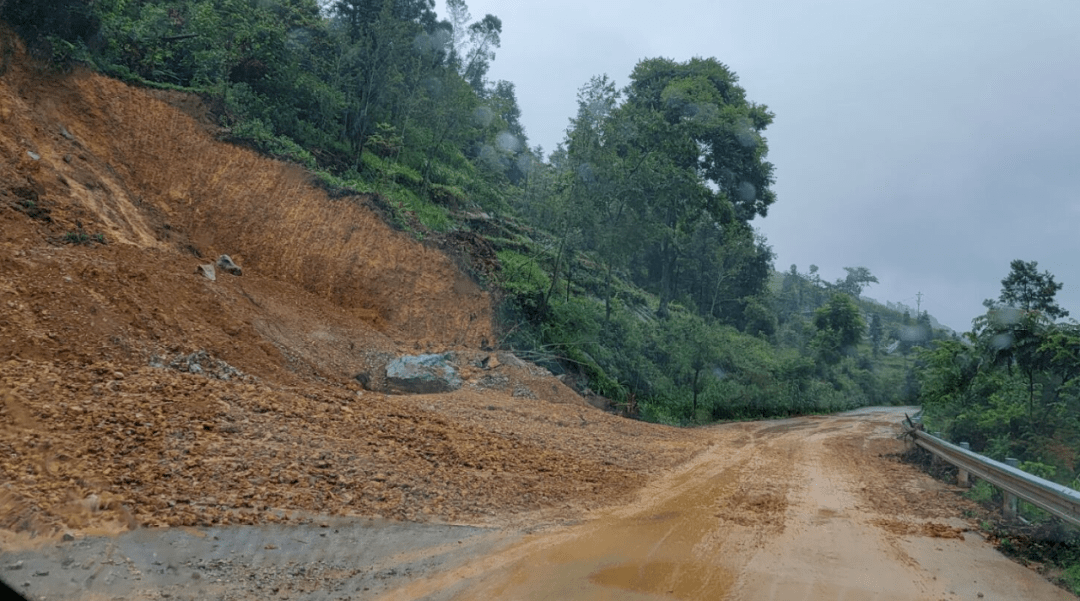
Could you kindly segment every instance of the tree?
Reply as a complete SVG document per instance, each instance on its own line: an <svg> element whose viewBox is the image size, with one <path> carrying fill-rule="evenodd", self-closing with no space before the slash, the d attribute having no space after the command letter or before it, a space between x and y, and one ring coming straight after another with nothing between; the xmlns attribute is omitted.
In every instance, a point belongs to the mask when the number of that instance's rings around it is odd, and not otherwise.
<svg viewBox="0 0 1080 601"><path fill-rule="evenodd" d="M435 25L434 0L335 0L332 6L332 12L346 24L350 38L355 42L376 24L384 14L396 20L419 23L430 29Z"/></svg>
<svg viewBox="0 0 1080 601"><path fill-rule="evenodd" d="M700 312L746 331L749 321L759 321L760 316L752 320L745 314L750 303L759 302L765 295L774 255L762 237L747 224L737 221L722 225L702 219L686 242L678 265L680 276L677 280L680 296L687 296L695 302Z"/></svg>
<svg viewBox="0 0 1080 601"><path fill-rule="evenodd" d="M1038 273L1036 261L1013 260L1010 265L1012 271L1001 281L1002 289L997 303L990 298L983 303L989 309L986 315L974 321L975 331L984 344L994 364L1004 364L1011 372L1013 365L1018 366L1027 380L1029 418L1034 420L1034 402L1037 372L1045 368L1051 358L1043 349L1045 340L1054 330L1054 320L1067 317L1069 313L1057 304L1054 298L1057 292L1063 288L1063 284L1055 282L1054 277L1049 271Z"/></svg>
<svg viewBox="0 0 1080 601"><path fill-rule="evenodd" d="M821 359L828 364L837 364L844 355L852 354L860 341L866 326L857 306L847 294L834 293L828 303L815 311L814 324L818 331L815 341Z"/></svg>
<svg viewBox="0 0 1080 601"><path fill-rule="evenodd" d="M495 55L495 51L501 44L502 21L497 17L489 14L479 21L469 23L472 17L464 0L447 0L446 5L452 30L451 55L451 65L457 69L460 75L466 79L478 94L484 94L485 76Z"/></svg>
<svg viewBox="0 0 1080 601"><path fill-rule="evenodd" d="M648 240L648 254L659 285L660 305L657 314L664 315L678 288L678 262L685 246L700 221L712 221L722 225L735 220L748 221L757 215L765 215L776 196L768 187L773 183L773 165L764 160L768 148L760 133L771 123L773 116L764 106L748 102L735 74L717 60L696 58L685 63L659 58L639 62L626 89L626 101L614 111L615 129L620 135L616 150L626 171L619 177L632 191L642 235Z"/></svg>
<svg viewBox="0 0 1080 601"><path fill-rule="evenodd" d="M874 347L872 351L875 357L880 353L880 347L883 337L883 328L880 314L874 313L871 318L869 329L869 335Z"/></svg>
<svg viewBox="0 0 1080 601"><path fill-rule="evenodd" d="M410 88L414 90L416 82L409 82L406 73L418 74L414 64L418 54L428 52L426 48L417 48L417 41L421 34L434 32L438 29L433 10L433 0L337 0L332 7L337 22L343 26L346 40L341 44L337 71L338 87L345 91L343 129L343 137L351 143L354 154L354 168L360 171L362 153L378 124L392 120L395 96L400 97Z"/></svg>
<svg viewBox="0 0 1080 601"><path fill-rule="evenodd" d="M915 326L916 330L913 337L916 345L926 347L933 339L933 333L932 324L927 311L924 311L917 317Z"/></svg>
<svg viewBox="0 0 1080 601"><path fill-rule="evenodd" d="M37 0L7 0L6 2L0 1L0 18L13 27L28 45L32 53L48 58L51 49L50 36L54 36L69 42L90 41L96 34L100 25L99 20L93 12L93 0L52 0L48 2Z"/></svg>
<svg viewBox="0 0 1080 601"><path fill-rule="evenodd" d="M501 19L488 13L482 20L470 25L468 29L471 48L464 61L464 70L463 75L478 94L483 94L485 89L486 75L492 61L495 57L495 51L501 44L500 37L502 29Z"/></svg>
<svg viewBox="0 0 1080 601"><path fill-rule="evenodd" d="M699 396L709 379L711 370L715 368L720 359L722 345L716 329L705 324L701 319L685 314L673 314L668 321L669 331L672 337L669 343L673 352L669 368L678 374L677 381L690 387L692 399L691 410L691 418L696 420Z"/></svg>
<svg viewBox="0 0 1080 601"><path fill-rule="evenodd" d="M630 255L640 250L641 236L632 236L628 229L631 218L630 203L638 197L633 190L634 180L631 176L636 167L627 164L627 157L616 152L625 132L613 115L621 100L621 92L607 75L595 76L578 90L578 110L567 131L564 169L568 177L567 201L576 207L580 223L585 229L583 239L588 248L597 252L604 264L605 277L604 292L606 319L610 320L613 272L626 266Z"/></svg>
<svg viewBox="0 0 1080 601"><path fill-rule="evenodd" d="M837 280L835 287L857 299L861 294L862 290L868 285L872 283L878 283L878 279L865 267L843 267L847 274L846 279Z"/></svg>
<svg viewBox="0 0 1080 601"><path fill-rule="evenodd" d="M1001 306L1018 308L1024 311L1037 311L1052 319L1060 319L1068 316L1069 312L1058 305L1054 300L1055 294L1063 288L1063 284L1055 282L1054 277L1049 271L1037 272L1037 261L1013 260L1010 265L1011 271L1002 281L1002 290L997 302L989 299L983 302L987 308L996 308Z"/></svg>

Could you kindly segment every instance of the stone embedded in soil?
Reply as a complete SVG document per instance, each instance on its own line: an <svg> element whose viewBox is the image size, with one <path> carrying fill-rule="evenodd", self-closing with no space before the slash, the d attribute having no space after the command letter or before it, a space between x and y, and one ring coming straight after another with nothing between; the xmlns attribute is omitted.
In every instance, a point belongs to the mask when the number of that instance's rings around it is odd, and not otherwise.
<svg viewBox="0 0 1080 601"><path fill-rule="evenodd" d="M403 356L393 360L386 366L386 384L388 389L393 392L408 394L427 394L448 392L459 389L462 385L461 379L445 354L427 354L416 356Z"/></svg>
<svg viewBox="0 0 1080 601"><path fill-rule="evenodd" d="M204 277L212 281L216 281L216 275L214 265L210 264L203 264L196 267L195 273Z"/></svg>
<svg viewBox="0 0 1080 601"><path fill-rule="evenodd" d="M221 255L217 262L217 267L230 274L236 276L242 276L242 269L233 261L229 255Z"/></svg>

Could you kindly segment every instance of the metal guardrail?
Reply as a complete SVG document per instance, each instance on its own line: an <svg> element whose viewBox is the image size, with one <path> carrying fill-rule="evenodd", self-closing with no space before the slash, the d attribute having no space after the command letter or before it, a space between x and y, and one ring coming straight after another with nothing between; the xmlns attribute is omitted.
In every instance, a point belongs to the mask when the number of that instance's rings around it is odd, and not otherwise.
<svg viewBox="0 0 1080 601"><path fill-rule="evenodd" d="M1002 490L1005 494L1005 513L1010 517L1016 517L1016 498L1021 499L1054 515L1074 525L1080 526L1080 492L1033 475L1012 466L993 460L931 435L917 428L911 428L908 432L916 444L958 468L958 480L961 485L967 485L969 475L979 478Z"/></svg>

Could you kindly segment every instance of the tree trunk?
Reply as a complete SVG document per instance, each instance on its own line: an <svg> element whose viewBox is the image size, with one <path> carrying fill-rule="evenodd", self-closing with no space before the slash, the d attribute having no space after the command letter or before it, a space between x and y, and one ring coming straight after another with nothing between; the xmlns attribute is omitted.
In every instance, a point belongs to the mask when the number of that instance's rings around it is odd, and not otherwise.
<svg viewBox="0 0 1080 601"><path fill-rule="evenodd" d="M674 248L673 242L669 241L665 241L661 243L661 277L660 304L656 315L661 318L665 318L669 315L668 305L673 296L674 276L674 269L677 257Z"/></svg>
<svg viewBox="0 0 1080 601"><path fill-rule="evenodd" d="M695 371L692 387L693 396L692 407L692 418L696 419L697 410L698 392L698 383L701 370L699 369Z"/></svg>
<svg viewBox="0 0 1080 601"><path fill-rule="evenodd" d="M607 265L607 271L605 279L605 321L610 323L611 315L611 290L612 268L610 260Z"/></svg>
<svg viewBox="0 0 1080 601"><path fill-rule="evenodd" d="M543 299L543 306L545 310L556 287L558 275L570 227L569 223L567 223L560 241L558 250L553 268L551 279L551 283Z"/></svg>
<svg viewBox="0 0 1080 601"><path fill-rule="evenodd" d="M571 257L567 259L566 275L566 279L565 302L569 303L571 289L573 270L573 253L571 252Z"/></svg>

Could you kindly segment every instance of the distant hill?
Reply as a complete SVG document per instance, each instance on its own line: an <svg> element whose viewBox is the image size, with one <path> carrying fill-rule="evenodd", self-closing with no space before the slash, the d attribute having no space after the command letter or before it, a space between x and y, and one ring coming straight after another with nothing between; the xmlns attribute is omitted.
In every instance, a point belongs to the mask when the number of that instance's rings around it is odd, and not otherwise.
<svg viewBox="0 0 1080 601"><path fill-rule="evenodd" d="M906 311L914 318L919 313L915 308L905 305L904 303L887 301L883 303L873 298L865 296L860 296L859 300L862 302L877 305L901 314ZM936 331L940 330L950 335L958 333L950 327L943 324L931 314L927 313L932 327Z"/></svg>

